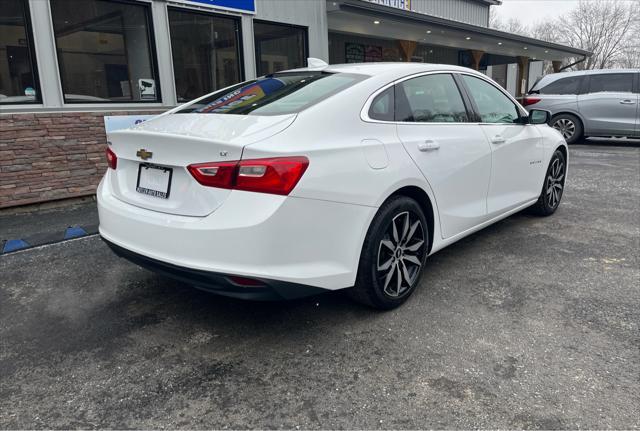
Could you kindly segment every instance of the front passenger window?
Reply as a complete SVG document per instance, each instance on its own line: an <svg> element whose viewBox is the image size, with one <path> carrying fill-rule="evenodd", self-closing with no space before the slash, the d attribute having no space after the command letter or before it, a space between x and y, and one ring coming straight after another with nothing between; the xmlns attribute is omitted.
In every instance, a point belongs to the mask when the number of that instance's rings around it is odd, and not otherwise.
<svg viewBox="0 0 640 431"><path fill-rule="evenodd" d="M396 121L407 122L445 123L464 122L468 121L466 109L461 94L451 74L434 74L413 78L402 82L397 85L395 94L396 104Z"/></svg>
<svg viewBox="0 0 640 431"><path fill-rule="evenodd" d="M482 79L467 75L461 75L468 88L471 96L475 101L482 123L517 123L520 118L520 114L514 103L503 93L495 87Z"/></svg>

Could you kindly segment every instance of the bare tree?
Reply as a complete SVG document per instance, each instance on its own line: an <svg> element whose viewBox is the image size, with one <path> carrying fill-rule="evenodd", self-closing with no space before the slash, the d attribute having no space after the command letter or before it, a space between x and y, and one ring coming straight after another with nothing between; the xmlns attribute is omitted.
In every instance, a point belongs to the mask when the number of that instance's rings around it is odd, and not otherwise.
<svg viewBox="0 0 640 431"><path fill-rule="evenodd" d="M511 33L523 35L527 35L530 33L530 29L517 18L511 18L504 22L497 13L496 15L494 8L490 9L489 22L489 27L499 30Z"/></svg>
<svg viewBox="0 0 640 431"><path fill-rule="evenodd" d="M573 68L578 70L591 69L601 69L615 67L635 68L640 66L640 0L625 1L619 0L605 0L591 1L581 0L577 8L563 16L528 27L513 19L505 22L496 14L490 15L490 26L497 29L530 36L539 39L571 46L593 52L593 55Z"/></svg>
<svg viewBox="0 0 640 431"><path fill-rule="evenodd" d="M617 58L616 65L617 67L626 68L640 68L640 17L636 17L635 22L627 37L618 59ZM640 0L638 0L635 8L640 8ZM639 16L640 12L638 12Z"/></svg>
<svg viewBox="0 0 640 431"><path fill-rule="evenodd" d="M577 68L582 69L602 69L610 67L615 64L617 57L621 55L627 38L634 31L637 21L640 17L638 8L640 0L631 5L625 2L609 0L594 2L581 1L579 6L568 15L567 25L560 28L561 36L567 44L591 51L594 54Z"/></svg>
<svg viewBox="0 0 640 431"><path fill-rule="evenodd" d="M561 25L561 20L550 20L548 21L540 22L532 27L529 35L534 38L549 42L557 42L559 32L559 28Z"/></svg>
<svg viewBox="0 0 640 431"><path fill-rule="evenodd" d="M489 11L489 18L488 27L500 30L502 27L502 20L499 15L496 11L495 7L491 7Z"/></svg>
<svg viewBox="0 0 640 431"><path fill-rule="evenodd" d="M615 66L621 68L629 68L627 69L636 68L640 68L640 45L629 45L624 47Z"/></svg>

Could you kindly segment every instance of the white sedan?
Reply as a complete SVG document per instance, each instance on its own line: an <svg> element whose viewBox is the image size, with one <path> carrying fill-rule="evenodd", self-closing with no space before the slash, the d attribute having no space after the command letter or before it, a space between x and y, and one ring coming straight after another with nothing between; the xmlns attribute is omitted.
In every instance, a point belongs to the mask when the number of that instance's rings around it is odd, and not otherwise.
<svg viewBox="0 0 640 431"><path fill-rule="evenodd" d="M259 299L292 298L318 292L348 288L354 298L375 308L390 309L404 303L418 285L427 257L460 239L527 207L541 215L554 214L562 197L567 171L567 146L561 135L547 125L549 113L533 109L529 115L510 95L484 75L462 67L404 63L324 65L312 60L313 67L273 74L209 94L134 127L108 134L108 170L97 191L101 236L117 254L147 268L210 291L234 297Z"/></svg>

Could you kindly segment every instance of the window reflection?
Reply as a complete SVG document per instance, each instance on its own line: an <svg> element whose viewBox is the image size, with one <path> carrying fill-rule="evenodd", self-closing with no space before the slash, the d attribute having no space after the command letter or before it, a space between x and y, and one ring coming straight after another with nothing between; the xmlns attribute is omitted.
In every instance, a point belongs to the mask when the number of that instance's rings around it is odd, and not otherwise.
<svg viewBox="0 0 640 431"><path fill-rule="evenodd" d="M241 73L238 36L238 20L231 18L221 17L205 14L188 12L178 9L169 9L170 31L177 97L179 102L184 102L241 81Z"/></svg>
<svg viewBox="0 0 640 431"><path fill-rule="evenodd" d="M18 103L35 103L40 100L35 69L35 60L32 49L31 40L31 34L27 27L28 19L28 12L26 0L1 0L0 25L0 104Z"/></svg>
<svg viewBox="0 0 640 431"><path fill-rule="evenodd" d="M305 67L307 55L307 32L305 28L292 26L254 21L254 30L256 57L256 67L258 76L274 73L283 70Z"/></svg>
<svg viewBox="0 0 640 431"><path fill-rule="evenodd" d="M155 102L159 100L159 87L151 51L150 16L148 5L97 0L52 0L51 5L59 65L66 102Z"/></svg>

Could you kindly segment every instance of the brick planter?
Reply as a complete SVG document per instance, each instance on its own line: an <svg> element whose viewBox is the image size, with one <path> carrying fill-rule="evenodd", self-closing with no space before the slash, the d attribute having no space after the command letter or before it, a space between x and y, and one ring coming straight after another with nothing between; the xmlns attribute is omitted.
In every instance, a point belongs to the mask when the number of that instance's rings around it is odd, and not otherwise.
<svg viewBox="0 0 640 431"><path fill-rule="evenodd" d="M153 114L159 112L76 112L54 113L0 114L0 208L44 202L52 200L83 196L94 194L97 186L106 168L104 153L106 146L106 140L103 117L107 115L132 115Z"/></svg>

